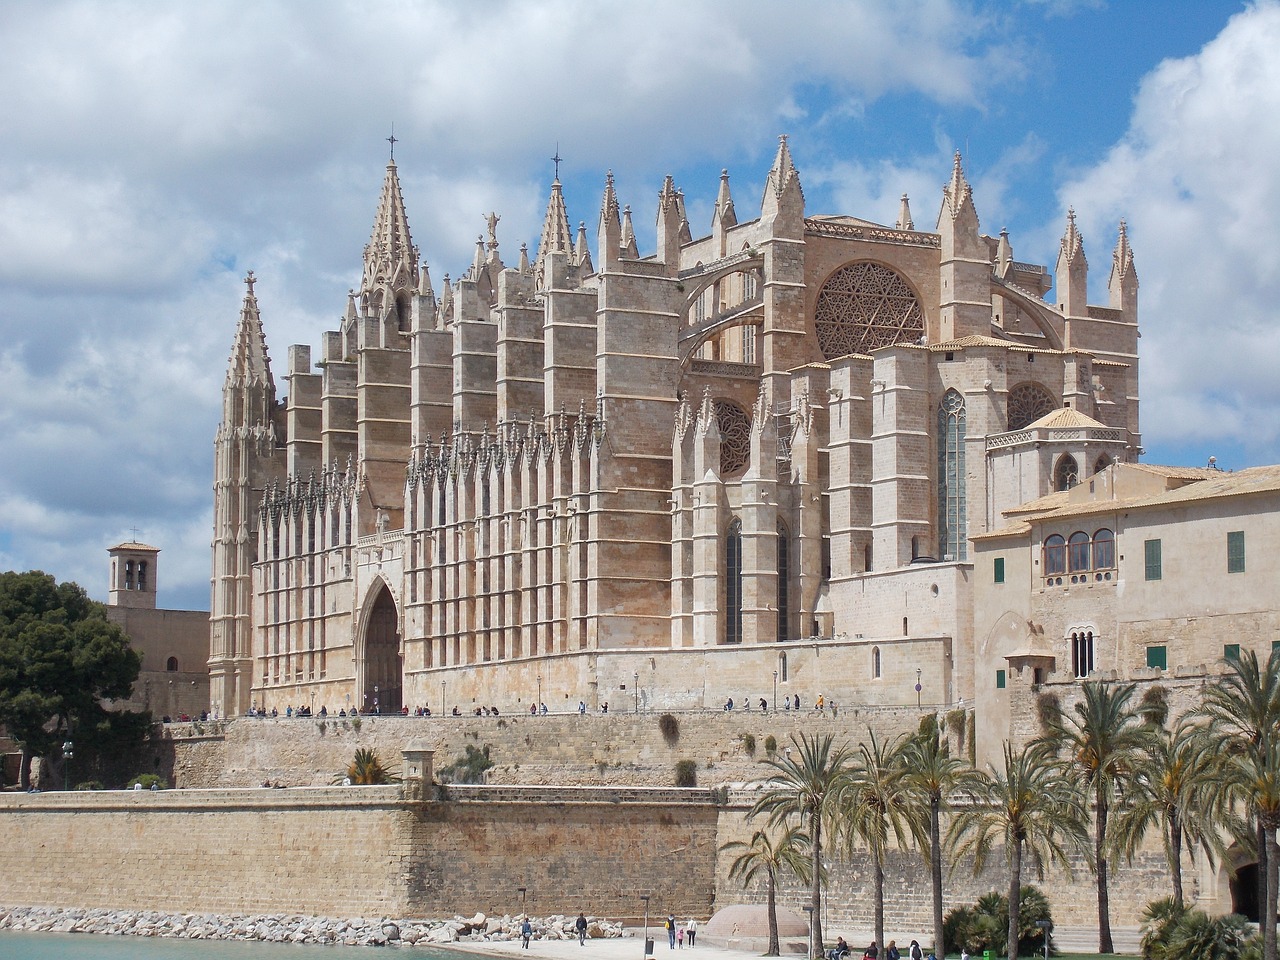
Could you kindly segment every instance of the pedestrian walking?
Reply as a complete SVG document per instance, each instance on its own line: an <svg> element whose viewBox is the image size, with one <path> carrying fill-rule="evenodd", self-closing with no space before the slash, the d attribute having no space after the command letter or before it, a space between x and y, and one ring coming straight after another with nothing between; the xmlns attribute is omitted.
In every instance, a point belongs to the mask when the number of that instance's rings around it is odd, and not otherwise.
<svg viewBox="0 0 1280 960"><path fill-rule="evenodd" d="M588 924L584 913L580 912L575 922L575 928L578 934L580 945L585 945L585 940L588 928Z"/></svg>
<svg viewBox="0 0 1280 960"><path fill-rule="evenodd" d="M695 946L696 937L698 926L696 919L690 918L686 927L686 939L690 949Z"/></svg>
<svg viewBox="0 0 1280 960"><path fill-rule="evenodd" d="M677 949L682 949L684 945L685 932L684 927L677 925L676 933L677 945Z"/></svg>
<svg viewBox="0 0 1280 960"><path fill-rule="evenodd" d="M533 929L529 917L526 915L521 927L522 949L529 949L530 940L533 933Z"/></svg>
<svg viewBox="0 0 1280 960"><path fill-rule="evenodd" d="M665 928L668 934L669 940L669 948L674 950L676 946L676 929L677 925L673 913L670 912L665 922Z"/></svg>

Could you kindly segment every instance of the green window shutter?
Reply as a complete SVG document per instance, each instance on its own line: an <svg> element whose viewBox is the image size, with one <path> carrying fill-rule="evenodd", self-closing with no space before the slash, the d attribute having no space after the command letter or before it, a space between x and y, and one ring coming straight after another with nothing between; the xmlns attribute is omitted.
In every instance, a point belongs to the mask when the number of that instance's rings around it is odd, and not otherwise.
<svg viewBox="0 0 1280 960"><path fill-rule="evenodd" d="M1161 540L1157 539L1144 541L1145 565L1145 580L1150 581L1157 581L1162 579L1162 559Z"/></svg>
<svg viewBox="0 0 1280 960"><path fill-rule="evenodd" d="M1163 645L1146 646L1146 659L1147 667L1156 669L1167 670L1167 648Z"/></svg>
<svg viewBox="0 0 1280 960"><path fill-rule="evenodd" d="M1245 573L1245 536L1243 531L1236 531L1227 533L1227 573Z"/></svg>
<svg viewBox="0 0 1280 960"><path fill-rule="evenodd" d="M1005 559L1001 557L994 558L994 582L1000 584L1005 582Z"/></svg>
<svg viewBox="0 0 1280 960"><path fill-rule="evenodd" d="M996 671L996 689L1004 689L1006 686L1006 672L1003 668Z"/></svg>
<svg viewBox="0 0 1280 960"><path fill-rule="evenodd" d="M1223 659L1230 661L1238 661L1240 654L1240 644L1226 644L1223 648Z"/></svg>

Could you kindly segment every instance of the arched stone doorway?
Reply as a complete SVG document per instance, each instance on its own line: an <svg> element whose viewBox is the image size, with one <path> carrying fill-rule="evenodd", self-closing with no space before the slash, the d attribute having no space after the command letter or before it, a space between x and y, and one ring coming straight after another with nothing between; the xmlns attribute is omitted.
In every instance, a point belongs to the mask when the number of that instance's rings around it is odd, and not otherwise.
<svg viewBox="0 0 1280 960"><path fill-rule="evenodd" d="M1237 865L1234 875L1229 880L1233 912L1244 916L1254 923L1261 922L1261 907L1260 884L1262 879L1256 862Z"/></svg>
<svg viewBox="0 0 1280 960"><path fill-rule="evenodd" d="M364 636L364 656L362 712L399 713L403 704L403 670L397 612L390 590L383 584L366 617Z"/></svg>

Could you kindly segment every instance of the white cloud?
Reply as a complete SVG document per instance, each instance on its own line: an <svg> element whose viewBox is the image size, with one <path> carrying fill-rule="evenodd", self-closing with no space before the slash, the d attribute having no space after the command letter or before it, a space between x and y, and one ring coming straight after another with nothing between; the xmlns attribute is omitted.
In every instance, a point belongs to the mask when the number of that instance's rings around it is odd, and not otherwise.
<svg viewBox="0 0 1280 960"><path fill-rule="evenodd" d="M1064 203L1074 203L1089 241L1093 298L1101 302L1117 220L1128 216L1141 286L1143 425L1147 447L1220 442L1235 444L1254 462L1280 460L1280 333L1276 325L1276 305L1280 300L1280 249L1274 241L1280 206L1280 63L1273 54L1280 44L1280 6L1265 2L1240 13L1196 56L1163 62L1141 85L1128 134L1101 163L1074 176L1059 191Z"/></svg>

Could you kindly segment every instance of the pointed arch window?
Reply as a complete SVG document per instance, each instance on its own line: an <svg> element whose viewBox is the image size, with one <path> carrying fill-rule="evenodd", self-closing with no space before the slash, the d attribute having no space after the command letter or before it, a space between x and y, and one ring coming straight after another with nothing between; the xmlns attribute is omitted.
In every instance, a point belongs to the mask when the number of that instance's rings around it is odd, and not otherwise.
<svg viewBox="0 0 1280 960"><path fill-rule="evenodd" d="M1111 465L1112 462L1111 458L1104 454L1098 457L1094 465L1094 474L1099 473Z"/></svg>
<svg viewBox="0 0 1280 960"><path fill-rule="evenodd" d="M882 663L881 650L878 646L872 647L872 669L871 671L872 679L881 679L882 675Z"/></svg>
<svg viewBox="0 0 1280 960"><path fill-rule="evenodd" d="M729 525L725 539L725 643L742 643L742 604L743 598L742 575L742 528L741 521L735 518Z"/></svg>
<svg viewBox="0 0 1280 960"><path fill-rule="evenodd" d="M138 562L137 583L138 590L147 590L147 561L142 560Z"/></svg>
<svg viewBox="0 0 1280 960"><path fill-rule="evenodd" d="M1074 457L1069 454L1065 454L1058 459L1054 472L1054 490L1059 492L1068 490L1079 483L1079 469L1078 464Z"/></svg>
<svg viewBox="0 0 1280 960"><path fill-rule="evenodd" d="M1073 674L1076 679L1086 679L1094 669L1094 635L1092 630L1081 630L1071 633L1071 653Z"/></svg>
<svg viewBox="0 0 1280 960"><path fill-rule="evenodd" d="M965 461L966 413L964 399L957 390L950 389L944 395L938 409L938 497L939 543L945 556L955 560L965 560L967 556L966 526Z"/></svg>

